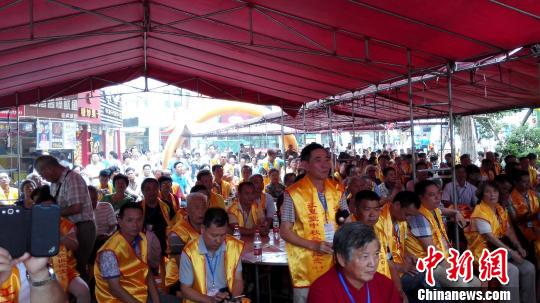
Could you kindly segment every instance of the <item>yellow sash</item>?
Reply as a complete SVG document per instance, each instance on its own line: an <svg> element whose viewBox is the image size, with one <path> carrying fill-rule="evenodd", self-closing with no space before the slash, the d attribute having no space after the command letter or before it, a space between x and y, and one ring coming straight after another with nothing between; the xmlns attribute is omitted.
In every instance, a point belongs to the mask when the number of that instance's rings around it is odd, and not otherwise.
<svg viewBox="0 0 540 303"><path fill-rule="evenodd" d="M158 199L159 201L159 206L161 210L161 214L163 218L168 226L171 224L169 215L170 213L170 209L168 205L160 199ZM143 211L143 219L145 216L146 202L144 199L141 203L141 204Z"/></svg>
<svg viewBox="0 0 540 303"><path fill-rule="evenodd" d="M508 221L508 216L506 211L502 206L498 205L496 207L496 214L493 210L486 202L483 201L476 205L471 216L471 219L481 219L486 221L490 224L492 233L498 239L502 238L506 232ZM472 251L475 260L479 260L482 253L483 249L488 249L488 244L484 236L483 236L477 231L471 231L465 232L468 245L468 249Z"/></svg>
<svg viewBox="0 0 540 303"><path fill-rule="evenodd" d="M302 238L309 240L324 241L324 225L327 219L329 223L334 223L334 231L338 227L334 219L335 214L339 208L339 202L343 192L343 186L332 180L326 179L324 183L327 206L327 213L326 213L319 199L317 190L312 183L309 177L306 176L299 181L289 187L287 191L292 198L296 214L295 216L296 220L293 227L293 232ZM290 271L294 287L308 287L319 277L332 267L334 263L332 255L326 254L322 254L296 246L287 242L286 247L288 258Z"/></svg>
<svg viewBox="0 0 540 303"><path fill-rule="evenodd" d="M206 260L204 255L199 253L199 237L190 242L185 246L184 251L190 259L192 263L194 280L192 288L205 296L207 292L206 281ZM224 263L226 279L230 291L234 288L234 281L235 275L238 265L241 261L241 254L244 246L244 242L229 235L227 235L225 241L226 248L225 249ZM192 302L187 299L182 302Z"/></svg>
<svg viewBox="0 0 540 303"><path fill-rule="evenodd" d="M121 274L120 279L120 285L123 289L140 302L146 302L148 295L147 276L149 273L149 268L147 264L147 243L146 236L142 233L139 234L142 239L140 242L141 255L139 259L132 247L120 232L115 232L109 239L98 251L94 268L96 284L96 297L98 302L103 303L117 303L122 302L110 292L107 281L102 277L99 265L99 256L102 251L112 251L116 256Z"/></svg>
<svg viewBox="0 0 540 303"><path fill-rule="evenodd" d="M176 234L182 241L185 244L199 237L200 233L194 229L187 218L184 220L179 221L169 229L167 233L169 235L172 233ZM177 263L175 258L170 257L166 263L165 272L165 286L168 287L179 281L179 266Z"/></svg>
<svg viewBox="0 0 540 303"><path fill-rule="evenodd" d="M270 169L270 165L268 159L266 159L266 160L262 162L262 166L265 170L268 173ZM273 162L273 167L271 168L274 168L278 170L280 170L279 163L277 159L277 157Z"/></svg>
<svg viewBox="0 0 540 303"><path fill-rule="evenodd" d="M516 215L520 216L524 215L528 213L534 214L538 213L540 208L540 204L537 196L535 191L528 190L528 194L530 205L530 211L527 203L525 199L518 191L514 189L511 194L512 203L516 212ZM533 228L527 226L527 222L518 224L523 234L529 242L536 239L536 237ZM533 223L534 226L538 227L539 225L536 219Z"/></svg>
<svg viewBox="0 0 540 303"><path fill-rule="evenodd" d="M211 192L210 195L209 208L212 207L217 207L225 209L225 204L222 196L213 192Z"/></svg>
<svg viewBox="0 0 540 303"><path fill-rule="evenodd" d="M378 222L374 225L374 230L380 243L380 256L377 271L391 279L390 267L388 261L388 253L391 253L393 262L398 264L403 263L405 241L407 229L407 222L398 222L399 231L399 235L396 235L393 222L391 218L390 209L391 203L386 203L383 207Z"/></svg>
<svg viewBox="0 0 540 303"><path fill-rule="evenodd" d="M227 212L233 215L237 218L239 227L246 227L250 228L264 223L259 220L264 217L264 212L259 205L254 201L251 205L250 213L254 224L254 226L248 227L248 222L245 222L242 210L239 201L235 200L229 208Z"/></svg>
<svg viewBox="0 0 540 303"><path fill-rule="evenodd" d="M426 218L430 225L432 233L432 237L433 243L437 250L442 251L447 259L448 255L448 246L450 242L448 239L443 220L442 219L441 212L439 208L435 209L436 216L433 216L432 212L427 209L422 205L418 211ZM418 258L423 258L426 256L426 252L421 243L410 231L406 240L406 247L409 252ZM442 242L446 240L447 246Z"/></svg>
<svg viewBox="0 0 540 303"><path fill-rule="evenodd" d="M528 171L529 171L530 181L532 187L535 188L537 183L537 172L535 168L531 166L529 166Z"/></svg>
<svg viewBox="0 0 540 303"><path fill-rule="evenodd" d="M21 288L20 275L17 266L12 266L12 269L10 277L0 285L0 302L5 303L15 303L19 302L18 298L20 289Z"/></svg>
<svg viewBox="0 0 540 303"><path fill-rule="evenodd" d="M53 268L57 279L64 290L67 291L69 284L74 277L80 276L76 269L76 260L72 251L68 249L63 245L61 244L57 255L50 258L51 265ZM72 230L75 224L68 220L62 217L60 221L60 235L64 237Z"/></svg>
<svg viewBox="0 0 540 303"><path fill-rule="evenodd" d="M222 199L227 199L230 197L231 193L231 185L229 182L222 180L220 185L221 191L222 192L217 192L217 189L214 187L212 190L213 192L222 196L224 198Z"/></svg>
<svg viewBox="0 0 540 303"><path fill-rule="evenodd" d="M0 188L0 205L14 205L17 200L19 196L18 194L18 190L15 188L10 187L7 196L6 195L3 189Z"/></svg>

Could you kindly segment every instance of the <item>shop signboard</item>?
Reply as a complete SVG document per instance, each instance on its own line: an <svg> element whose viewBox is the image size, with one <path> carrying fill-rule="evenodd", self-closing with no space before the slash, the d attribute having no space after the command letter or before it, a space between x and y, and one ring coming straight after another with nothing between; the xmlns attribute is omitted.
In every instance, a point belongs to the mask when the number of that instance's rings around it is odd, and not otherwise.
<svg viewBox="0 0 540 303"><path fill-rule="evenodd" d="M76 134L77 126L75 122L71 122L51 120L36 120L36 126L37 130L36 135L36 150L43 150L68 149L74 149L76 145Z"/></svg>

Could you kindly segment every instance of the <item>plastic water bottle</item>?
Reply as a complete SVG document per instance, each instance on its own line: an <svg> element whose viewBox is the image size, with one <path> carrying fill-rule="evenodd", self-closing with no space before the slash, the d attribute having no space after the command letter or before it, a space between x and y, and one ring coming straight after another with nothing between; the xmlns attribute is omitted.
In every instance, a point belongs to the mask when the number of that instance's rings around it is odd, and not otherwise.
<svg viewBox="0 0 540 303"><path fill-rule="evenodd" d="M256 229L253 241L253 251L255 258L256 262L261 262L262 260L262 243L260 234L258 229Z"/></svg>
<svg viewBox="0 0 540 303"><path fill-rule="evenodd" d="M280 238L279 219L277 213L278 212L276 212L273 217L273 225L272 223L273 231L273 236L276 241L279 241L280 239Z"/></svg>
<svg viewBox="0 0 540 303"><path fill-rule="evenodd" d="M233 237L234 237L239 240L241 239L241 234L239 229L239 225L237 224L235 224L233 233Z"/></svg>

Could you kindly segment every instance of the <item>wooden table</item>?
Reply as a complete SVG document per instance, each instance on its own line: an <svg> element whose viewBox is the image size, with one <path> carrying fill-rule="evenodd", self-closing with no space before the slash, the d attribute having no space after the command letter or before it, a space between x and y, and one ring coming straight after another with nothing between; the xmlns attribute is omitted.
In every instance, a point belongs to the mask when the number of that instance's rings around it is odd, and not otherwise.
<svg viewBox="0 0 540 303"><path fill-rule="evenodd" d="M285 249L285 241L281 239L277 241L271 241L269 237L267 236L262 237L262 261L257 261L253 251L253 237L242 237L241 239L245 244L241 257L242 263L253 265L255 270L255 284L256 302L260 302L260 295L259 272L259 266L288 266L287 255ZM270 302L271 300L271 293L270 295Z"/></svg>

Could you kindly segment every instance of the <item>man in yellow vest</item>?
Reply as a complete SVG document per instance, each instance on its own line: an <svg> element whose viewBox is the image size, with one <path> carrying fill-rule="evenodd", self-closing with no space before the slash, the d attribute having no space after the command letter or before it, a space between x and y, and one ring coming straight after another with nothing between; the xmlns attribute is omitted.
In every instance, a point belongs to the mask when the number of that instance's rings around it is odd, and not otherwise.
<svg viewBox="0 0 540 303"><path fill-rule="evenodd" d="M18 197L18 189L10 186L10 179L7 173L3 172L1 173L0 174L0 205L11 205L15 203L17 201Z"/></svg>
<svg viewBox="0 0 540 303"><path fill-rule="evenodd" d="M243 288L241 257L244 243L227 234L228 226L228 216L225 210L218 208L209 208L205 213L200 237L191 241L185 246L180 259L180 276L181 290L184 297L184 302L217 302L241 295Z"/></svg>
<svg viewBox="0 0 540 303"><path fill-rule="evenodd" d="M212 168L212 173L214 177L214 183L212 189L212 191L216 193L221 195L225 200L229 198L232 194L232 187L230 183L224 180L223 181L224 171L223 166L218 164L219 165L213 165Z"/></svg>
<svg viewBox="0 0 540 303"><path fill-rule="evenodd" d="M536 189L538 185L538 180L537 175L538 173L536 168L537 156L535 153L530 153L526 156L529 160L529 165L528 169L530 177L530 182L533 189L536 190Z"/></svg>
<svg viewBox="0 0 540 303"><path fill-rule="evenodd" d="M537 265L540 265L540 238L538 235L538 230L540 227L540 222L538 218L540 211L540 198L537 192L530 189L530 175L528 171L524 170L520 170L511 174L510 176L514 181L514 188L511 194L511 199L513 207L515 211L515 221L518 225L523 235L529 243L533 244L536 253Z"/></svg>
<svg viewBox="0 0 540 303"><path fill-rule="evenodd" d="M332 245L334 233L337 228L335 216L339 209L348 210L343 187L328 176L331 168L330 155L322 145L315 143L311 143L302 149L301 156L302 165L306 172L305 177L292 185L284 192L284 201L281 210L282 225L280 229L282 238L286 241L286 247L291 275L294 289L294 303L306 302L309 288L313 282L332 267L334 263Z"/></svg>
<svg viewBox="0 0 540 303"><path fill-rule="evenodd" d="M228 211L229 223L232 230L237 225L242 236L254 235L256 229L259 229L260 233L264 235L268 233L270 226L264 215L264 208L256 202L255 185L249 181L247 182L242 182L239 186L238 197L229 208Z"/></svg>
<svg viewBox="0 0 540 303"><path fill-rule="evenodd" d="M447 234L440 207L441 203L441 192L439 186L433 181L429 180L425 180L415 184L415 192L420 198L422 203L419 209L419 215L407 218L410 230L406 239L406 247L414 259L415 263L417 259L426 257L428 247L433 246L439 251L444 254L446 260L449 256L449 250L452 246ZM470 282L464 283L461 278L456 281L451 281L447 279L446 269L450 268L447 262L442 262L434 269L435 282L439 282L442 287L479 287L480 283L478 279L474 277Z"/></svg>
<svg viewBox="0 0 540 303"><path fill-rule="evenodd" d="M205 213L208 208L207 196L200 192L191 192L187 197L187 205L186 210L187 214L186 218L179 220L172 226L168 230L168 235L169 259L166 268L165 286L171 287L168 292L176 296L176 292L180 290L178 266L182 250L187 243L195 238L199 237Z"/></svg>
<svg viewBox="0 0 540 303"><path fill-rule="evenodd" d="M405 251L405 241L407 233L407 225L406 221L407 217L417 215L421 202L415 193L408 191L399 192L394 198L392 202L382 205L377 194L371 191L365 190L357 193L354 200L355 208L355 217L359 222L373 227L376 235L380 243L380 256L377 271L390 279L392 279L397 290L401 293L402 297L408 296L410 302L417 302L415 290L428 287L425 281L425 275L417 272L415 267L416 263L414 259Z"/></svg>
<svg viewBox="0 0 540 303"><path fill-rule="evenodd" d="M149 296L153 302L159 302L159 298L157 290L154 284L153 276L147 263L148 247L146 237L142 231L144 220L143 210L140 203L128 202L120 208L118 221L120 230L113 234L109 239L98 251L96 261L94 268L96 283L96 297L98 302L127 302L131 303L140 302L147 302Z"/></svg>
<svg viewBox="0 0 540 303"><path fill-rule="evenodd" d="M213 189L213 178L212 174L209 170L205 169L198 172L196 177L197 181L197 185L201 185L206 187L208 191L209 197L208 199L209 207L220 207L225 209L225 205L223 197L219 194L215 193L212 189Z"/></svg>
<svg viewBox="0 0 540 303"><path fill-rule="evenodd" d="M267 158L263 159L260 164L259 169L259 173L263 175L264 175L263 171L267 173L270 169L274 168L278 170L280 172L280 176L282 174L282 170L285 168L285 164L284 160L277 158L277 154L276 150L272 149L268 149L267 152Z"/></svg>
<svg viewBox="0 0 540 303"><path fill-rule="evenodd" d="M255 174L250 177L249 180L254 186L254 199L257 204L263 209L265 217L269 225L271 225L273 217L276 211L275 199L268 193L264 192L264 188L265 188L263 176L259 174Z"/></svg>

